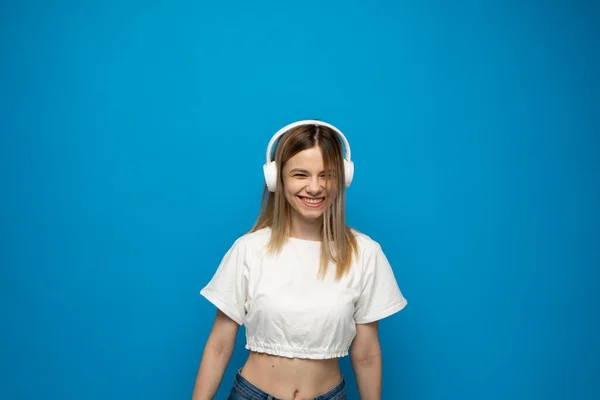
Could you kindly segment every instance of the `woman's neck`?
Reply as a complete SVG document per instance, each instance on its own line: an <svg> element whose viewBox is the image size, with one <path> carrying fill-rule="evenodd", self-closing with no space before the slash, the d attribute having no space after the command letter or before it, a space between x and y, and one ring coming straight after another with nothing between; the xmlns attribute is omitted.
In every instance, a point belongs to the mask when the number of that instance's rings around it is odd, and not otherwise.
<svg viewBox="0 0 600 400"><path fill-rule="evenodd" d="M321 241L322 237L322 219L311 220L307 220L293 216L292 217L290 235L291 237L300 239L316 241Z"/></svg>

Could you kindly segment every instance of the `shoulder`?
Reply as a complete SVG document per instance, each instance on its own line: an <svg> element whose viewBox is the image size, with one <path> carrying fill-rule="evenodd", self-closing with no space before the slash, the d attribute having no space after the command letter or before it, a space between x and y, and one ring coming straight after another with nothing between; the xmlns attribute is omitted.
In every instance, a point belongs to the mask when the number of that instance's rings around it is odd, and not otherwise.
<svg viewBox="0 0 600 400"><path fill-rule="evenodd" d="M269 242L271 234L270 228L264 228L253 232L249 232L237 238L234 242L233 247L243 248L250 250L259 249L263 248L265 244Z"/></svg>
<svg viewBox="0 0 600 400"><path fill-rule="evenodd" d="M247 233L237 237L230 245L226 253L223 257L221 264L223 265L234 264L236 265L249 264L251 259L263 249L265 244L268 243L270 236L270 230L264 229Z"/></svg>
<svg viewBox="0 0 600 400"><path fill-rule="evenodd" d="M366 253L371 253L381 251L381 247L380 243L368 235L353 228L351 230L355 237L357 241L359 252L363 254Z"/></svg>

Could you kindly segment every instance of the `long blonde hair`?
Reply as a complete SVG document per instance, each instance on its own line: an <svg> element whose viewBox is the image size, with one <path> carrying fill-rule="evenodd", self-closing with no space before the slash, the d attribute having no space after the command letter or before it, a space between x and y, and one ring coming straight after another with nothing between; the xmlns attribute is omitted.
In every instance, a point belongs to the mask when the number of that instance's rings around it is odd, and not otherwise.
<svg viewBox="0 0 600 400"><path fill-rule="evenodd" d="M291 233L291 208L285 196L283 189L283 180L281 172L287 161L299 152L316 146L320 147L323 157L325 171L333 171L327 182L330 195L336 194L334 202L324 210L321 226L321 250L319 275L322 279L325 275L330 261L336 264L336 279L340 279L343 275L349 271L352 263L352 255L358 256L358 246L353 229L346 225L345 218L345 189L342 145L340 139L332 129L326 126L318 125L303 125L291 129L280 138L276 147L274 159L278 170L276 189L274 193L270 192L265 184L262 195L259 215L250 233L267 227L271 228L271 236L268 246L268 251L278 253Z"/></svg>

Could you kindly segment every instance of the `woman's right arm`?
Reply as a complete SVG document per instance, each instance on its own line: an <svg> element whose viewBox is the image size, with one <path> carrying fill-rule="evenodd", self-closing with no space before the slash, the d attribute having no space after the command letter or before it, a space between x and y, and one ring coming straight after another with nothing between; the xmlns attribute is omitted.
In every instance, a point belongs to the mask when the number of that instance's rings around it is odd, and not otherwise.
<svg viewBox="0 0 600 400"><path fill-rule="evenodd" d="M217 392L230 359L233 352L239 325L219 310L217 310L217 314L215 318L211 332L206 342L195 382L192 396L192 400L212 400Z"/></svg>

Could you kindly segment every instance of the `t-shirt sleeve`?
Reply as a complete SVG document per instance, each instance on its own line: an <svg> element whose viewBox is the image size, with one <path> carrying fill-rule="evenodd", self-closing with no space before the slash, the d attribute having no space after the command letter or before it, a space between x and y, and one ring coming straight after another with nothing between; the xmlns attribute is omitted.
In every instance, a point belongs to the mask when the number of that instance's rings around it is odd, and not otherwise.
<svg viewBox="0 0 600 400"><path fill-rule="evenodd" d="M379 243L374 249L365 254L363 275L362 290L357 302L354 317L356 324L364 324L376 321L387 317L401 310L407 305L407 301L404 297L398 285L394 274L390 264Z"/></svg>
<svg viewBox="0 0 600 400"><path fill-rule="evenodd" d="M212 278L209 282L199 293L203 296L234 321L240 325L243 325L246 313L246 309L245 305L247 296L248 282L248 265L245 246L244 247L239 238L226 253Z"/></svg>

